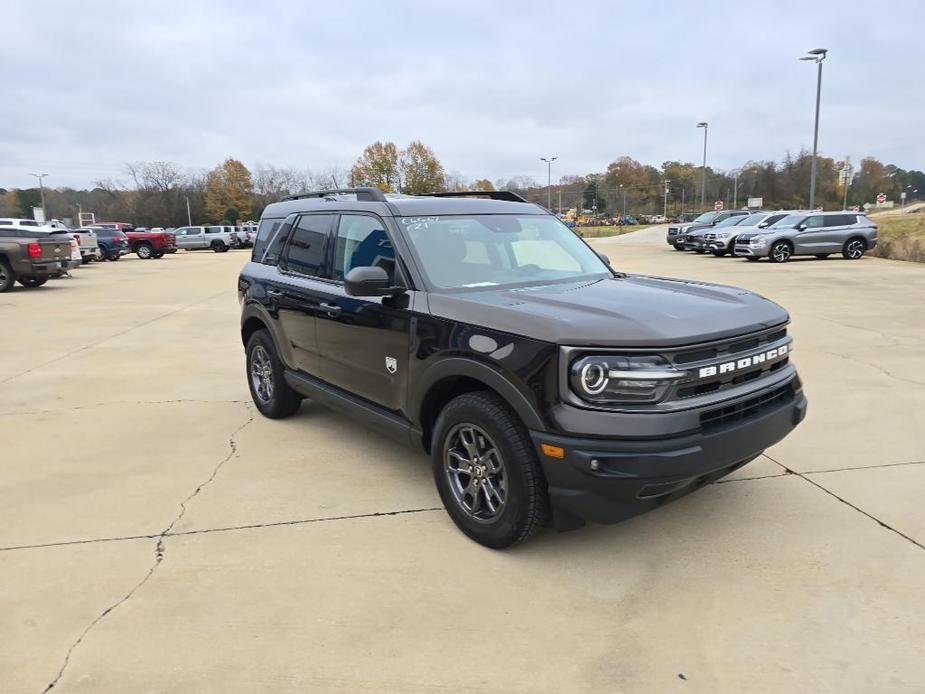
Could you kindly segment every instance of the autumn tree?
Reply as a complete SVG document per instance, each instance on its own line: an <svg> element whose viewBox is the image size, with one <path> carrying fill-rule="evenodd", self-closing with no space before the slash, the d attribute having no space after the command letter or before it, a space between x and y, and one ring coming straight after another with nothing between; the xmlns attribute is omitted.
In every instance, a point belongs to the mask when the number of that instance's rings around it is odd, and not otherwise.
<svg viewBox="0 0 925 694"><path fill-rule="evenodd" d="M304 192L310 188L309 178L306 173L290 167L280 167L264 165L258 165L255 170L253 178L253 203L252 208L255 218L259 216L266 205L278 201L288 195ZM331 187L331 182L328 183L319 187L324 188Z"/></svg>
<svg viewBox="0 0 925 694"><path fill-rule="evenodd" d="M413 141L400 153L399 162L399 168L401 179L401 191L410 194L420 194L442 190L444 186L444 170L431 149L419 141Z"/></svg>
<svg viewBox="0 0 925 694"><path fill-rule="evenodd" d="M206 182L205 203L206 212L209 218L215 221L221 220L229 210L235 210L245 218L249 218L251 214L251 203L253 192L253 183L250 171L240 161L230 157L209 173Z"/></svg>
<svg viewBox="0 0 925 694"><path fill-rule="evenodd" d="M353 186L372 186L377 187L384 192L396 192L399 184L399 155L396 145L391 142L384 143L377 141L365 148L362 154L351 169L351 181Z"/></svg>
<svg viewBox="0 0 925 694"><path fill-rule="evenodd" d="M495 188L491 181L483 178L484 179L477 179L473 182L471 186L471 190L475 191L479 191L490 192L495 190Z"/></svg>

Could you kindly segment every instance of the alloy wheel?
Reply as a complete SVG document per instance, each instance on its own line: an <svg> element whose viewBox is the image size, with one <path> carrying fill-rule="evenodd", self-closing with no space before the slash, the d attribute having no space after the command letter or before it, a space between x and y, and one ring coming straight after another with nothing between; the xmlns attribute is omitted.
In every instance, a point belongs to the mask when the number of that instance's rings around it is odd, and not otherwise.
<svg viewBox="0 0 925 694"><path fill-rule="evenodd" d="M459 506L467 515L480 522L491 522L503 511L507 498L507 476L504 462L497 447L483 429L469 423L461 423L452 428L445 440L444 451L444 470L453 496Z"/></svg>
<svg viewBox="0 0 925 694"><path fill-rule="evenodd" d="M788 244L784 243L779 243L774 246L771 252L774 261L779 263L786 262L791 255L791 250Z"/></svg>
<svg viewBox="0 0 925 694"><path fill-rule="evenodd" d="M859 240L854 240L849 242L846 248L847 255L851 259L858 259L862 257L864 252L864 244Z"/></svg>
<svg viewBox="0 0 925 694"><path fill-rule="evenodd" d="M264 347L258 344L252 351L250 372L251 380L254 392L260 401L267 404L271 401L273 393L272 370L271 362L268 354Z"/></svg>

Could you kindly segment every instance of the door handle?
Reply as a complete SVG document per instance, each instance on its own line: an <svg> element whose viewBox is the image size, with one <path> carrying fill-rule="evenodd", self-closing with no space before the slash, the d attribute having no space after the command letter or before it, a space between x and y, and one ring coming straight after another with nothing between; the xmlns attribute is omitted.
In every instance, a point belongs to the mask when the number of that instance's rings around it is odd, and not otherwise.
<svg viewBox="0 0 925 694"><path fill-rule="evenodd" d="M343 309L339 305L326 303L321 303L319 306L320 309L329 316L333 317L339 315Z"/></svg>
<svg viewBox="0 0 925 694"><path fill-rule="evenodd" d="M267 289L267 294L270 298L275 299L279 299L283 298L284 294L283 292L275 289Z"/></svg>

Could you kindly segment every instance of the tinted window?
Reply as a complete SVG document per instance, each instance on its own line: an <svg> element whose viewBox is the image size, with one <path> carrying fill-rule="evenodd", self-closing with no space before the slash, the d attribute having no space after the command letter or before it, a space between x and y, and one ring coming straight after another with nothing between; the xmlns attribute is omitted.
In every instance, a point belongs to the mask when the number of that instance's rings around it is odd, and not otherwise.
<svg viewBox="0 0 925 694"><path fill-rule="evenodd" d="M39 224L37 221L23 220L19 222L20 226L39 226Z"/></svg>
<svg viewBox="0 0 925 694"><path fill-rule="evenodd" d="M812 216L806 219L803 223L807 228L821 228L824 224L824 217L818 215Z"/></svg>
<svg viewBox="0 0 925 694"><path fill-rule="evenodd" d="M324 276L324 254L325 244L333 219L333 215L304 215L299 219L290 236L278 265L285 270L311 276Z"/></svg>
<svg viewBox="0 0 925 694"><path fill-rule="evenodd" d="M395 251L386 233L383 222L378 218L362 215L341 215L336 239L333 278L342 281L352 267L369 266L383 267L389 275L390 284L394 284Z"/></svg>
<svg viewBox="0 0 925 694"><path fill-rule="evenodd" d="M268 247L271 241L276 235L283 220L277 219L263 219L260 223L254 243L252 254L252 259L256 262L263 262L263 254ZM274 254L279 256L279 246Z"/></svg>
<svg viewBox="0 0 925 694"><path fill-rule="evenodd" d="M764 222L765 226L769 226L785 218L788 215L782 214L774 215L767 218Z"/></svg>
<svg viewBox="0 0 925 694"><path fill-rule="evenodd" d="M220 226L205 227L205 234L218 234L222 232L223 228Z"/></svg>
<svg viewBox="0 0 925 694"><path fill-rule="evenodd" d="M0 226L7 225L12 225L12 220L0 220Z"/></svg>

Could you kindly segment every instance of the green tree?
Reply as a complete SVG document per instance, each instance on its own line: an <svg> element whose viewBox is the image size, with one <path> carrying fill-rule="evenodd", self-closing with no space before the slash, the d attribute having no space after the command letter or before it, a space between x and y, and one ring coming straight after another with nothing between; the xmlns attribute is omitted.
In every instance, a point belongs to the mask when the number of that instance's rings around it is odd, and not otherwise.
<svg viewBox="0 0 925 694"><path fill-rule="evenodd" d="M33 219L33 207L41 207L41 193L39 189L35 188L21 189L15 191L16 201L18 208L19 217Z"/></svg>
<svg viewBox="0 0 925 694"><path fill-rule="evenodd" d="M399 159L399 166L401 178L401 192L412 194L418 194L443 190L445 185L443 168L431 149L419 141L412 141L401 153Z"/></svg>
<svg viewBox="0 0 925 694"><path fill-rule="evenodd" d="M253 194L253 182L249 170L238 160L229 158L209 173L206 181L205 202L206 212L210 219L214 221L221 220L229 209L233 209L248 218L251 213L251 202Z"/></svg>
<svg viewBox="0 0 925 694"><path fill-rule="evenodd" d="M396 145L391 142L384 143L378 141L366 147L354 165L351 170L351 181L353 186L372 186L377 187L384 192L397 192L399 180L399 155Z"/></svg>

